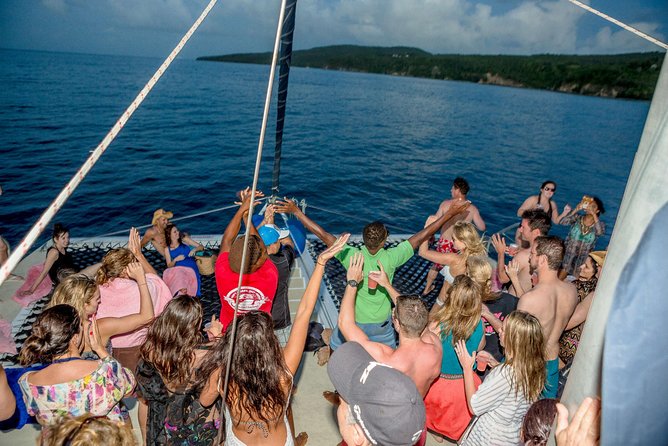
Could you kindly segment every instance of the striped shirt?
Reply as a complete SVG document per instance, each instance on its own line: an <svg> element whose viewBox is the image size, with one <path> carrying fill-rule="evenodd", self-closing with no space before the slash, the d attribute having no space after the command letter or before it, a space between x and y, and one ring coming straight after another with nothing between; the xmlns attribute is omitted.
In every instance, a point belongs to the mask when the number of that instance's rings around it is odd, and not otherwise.
<svg viewBox="0 0 668 446"><path fill-rule="evenodd" d="M471 406L478 419L469 435L461 444L468 446L499 446L510 445L515 446L519 444L519 434L523 419L530 406L521 391L515 394L514 378L511 367L502 365L493 369L471 399Z"/></svg>

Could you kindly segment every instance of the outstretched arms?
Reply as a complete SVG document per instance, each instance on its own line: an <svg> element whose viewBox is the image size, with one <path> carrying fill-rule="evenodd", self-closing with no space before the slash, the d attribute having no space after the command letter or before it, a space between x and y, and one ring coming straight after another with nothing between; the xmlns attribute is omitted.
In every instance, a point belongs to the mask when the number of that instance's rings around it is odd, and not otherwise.
<svg viewBox="0 0 668 446"><path fill-rule="evenodd" d="M318 258L316 264L296 313L290 336L284 350L284 358L287 366L292 374L296 373L301 360L305 344L310 319L317 300L326 263L345 246L350 234L345 234L335 240L331 247L321 253Z"/></svg>
<svg viewBox="0 0 668 446"><path fill-rule="evenodd" d="M306 229L317 236L328 247L332 246L336 239L334 236L325 230L319 225L312 220L301 211L294 201L286 198L283 199L285 200L276 202L275 207L275 212L292 214L303 224Z"/></svg>
<svg viewBox="0 0 668 446"><path fill-rule="evenodd" d="M469 206L470 202L464 202L461 204L449 206L451 207L446 212L433 222L409 238L408 241L415 250L421 245L420 244L427 240L441 228L445 223L456 215L465 210Z"/></svg>

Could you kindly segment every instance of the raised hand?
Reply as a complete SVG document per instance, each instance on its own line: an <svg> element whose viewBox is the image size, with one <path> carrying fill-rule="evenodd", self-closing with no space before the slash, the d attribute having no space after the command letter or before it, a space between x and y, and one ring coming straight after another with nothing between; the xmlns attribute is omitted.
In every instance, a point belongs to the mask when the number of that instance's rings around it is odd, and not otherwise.
<svg viewBox="0 0 668 446"><path fill-rule="evenodd" d="M136 228L132 227L129 233L128 244L128 248L136 257L142 254L141 247L140 237L139 232Z"/></svg>
<svg viewBox="0 0 668 446"><path fill-rule="evenodd" d="M568 214L572 211L572 207L568 204L567 204L564 206L563 213L567 215Z"/></svg>
<svg viewBox="0 0 668 446"><path fill-rule="evenodd" d="M344 233L326 250L324 251L318 256L317 263L324 265L329 260L342 250L346 244L350 236L350 233Z"/></svg>
<svg viewBox="0 0 668 446"><path fill-rule="evenodd" d="M97 324L97 320L94 314L90 322L88 330L89 341L92 351L96 353L101 358L99 359L103 359L108 355L103 345Z"/></svg>
<svg viewBox="0 0 668 446"><path fill-rule="evenodd" d="M133 262L126 267L125 271L128 277L132 279L138 283L144 283L146 279L145 278L145 273L141 263L137 262Z"/></svg>
<svg viewBox="0 0 668 446"><path fill-rule="evenodd" d="M556 442L557 446L594 446L599 444L600 434L600 400L588 397L584 399L570 423L568 420L568 410L562 403L557 403L557 424L555 434Z"/></svg>
<svg viewBox="0 0 668 446"><path fill-rule="evenodd" d="M248 188L242 190L237 193L240 201L234 203L240 205L240 208L244 210L244 211L249 209L251 204L251 200L259 198L264 197L264 193L262 191L256 190L255 196L251 197L251 193L252 191L250 187L246 187ZM255 205L259 204L259 201L255 201Z"/></svg>
<svg viewBox="0 0 668 446"><path fill-rule="evenodd" d="M287 214L292 214L299 211L297 204L294 200L289 199L286 197L281 201L277 201L274 206L275 212Z"/></svg>
<svg viewBox="0 0 668 446"><path fill-rule="evenodd" d="M465 200L467 201L457 202L458 203L453 202L447 212L451 215L456 215L466 210L471 203L469 202L471 201Z"/></svg>
<svg viewBox="0 0 668 446"><path fill-rule="evenodd" d="M387 288L391 285L388 277L381 262L377 260L377 263L380 269L379 271L373 271L369 272L369 278L376 281L380 285L385 288Z"/></svg>
<svg viewBox="0 0 668 446"><path fill-rule="evenodd" d="M475 350L472 354L469 354L466 345L465 341L460 339L454 347L456 353L461 366L463 370L472 369L475 362L476 354Z"/></svg>
<svg viewBox="0 0 668 446"><path fill-rule="evenodd" d="M497 252L497 253L501 254L506 252L507 248L505 240L500 234L497 233L492 235L491 240L492 244Z"/></svg>
<svg viewBox="0 0 668 446"><path fill-rule="evenodd" d="M360 282L363 277L363 273L364 257L362 253L358 252L350 259L350 263L349 267L347 271L347 280L354 280Z"/></svg>
<svg viewBox="0 0 668 446"><path fill-rule="evenodd" d="M514 259L513 259L506 265L505 266L505 270L511 280L517 280L519 273L520 266L518 261Z"/></svg>

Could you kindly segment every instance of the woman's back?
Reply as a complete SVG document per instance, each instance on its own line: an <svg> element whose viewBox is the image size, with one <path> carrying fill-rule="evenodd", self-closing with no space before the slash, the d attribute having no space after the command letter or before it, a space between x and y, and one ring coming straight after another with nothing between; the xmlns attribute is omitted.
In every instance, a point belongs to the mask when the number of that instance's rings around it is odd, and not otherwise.
<svg viewBox="0 0 668 446"><path fill-rule="evenodd" d="M526 398L521 390L517 391L513 370L511 366L501 365L492 370L471 399L471 406L475 415L479 417L469 435L461 444L466 445L479 445L483 444L508 445L516 446L519 442L519 432L523 419L531 404Z"/></svg>
<svg viewBox="0 0 668 446"><path fill-rule="evenodd" d="M27 372L19 380L28 411L31 415L35 415L41 424L48 424L61 416L69 415L76 416L91 413L97 416L107 416L114 421L127 421L127 413L123 412L119 403L124 396L134 388L135 382L133 375L113 358L108 357L100 361L89 361L73 358L72 362L53 364L37 372Z"/></svg>
<svg viewBox="0 0 668 446"><path fill-rule="evenodd" d="M226 429L226 433L225 446L261 445L274 446L290 446L294 445L294 438L287 417L287 409L290 402L292 387L292 375L287 371L289 378L285 383L285 398L283 411L268 416L264 414L268 421L259 420L257 415L251 417L249 413L242 408L242 413L236 413L235 408L225 407ZM241 394L240 397L245 399L245 395Z"/></svg>

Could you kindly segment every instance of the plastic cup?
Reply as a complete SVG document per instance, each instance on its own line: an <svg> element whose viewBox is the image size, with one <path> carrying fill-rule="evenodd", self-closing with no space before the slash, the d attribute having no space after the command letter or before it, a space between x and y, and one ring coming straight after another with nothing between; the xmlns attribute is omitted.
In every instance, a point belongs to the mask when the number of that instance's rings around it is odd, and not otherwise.
<svg viewBox="0 0 668 446"><path fill-rule="evenodd" d="M517 244L513 243L512 243L508 246L507 250L509 255L511 256L515 256L517 253L519 248Z"/></svg>
<svg viewBox="0 0 668 446"><path fill-rule="evenodd" d="M367 285L369 290L375 290L377 286L377 282L370 277L367 277Z"/></svg>
<svg viewBox="0 0 668 446"><path fill-rule="evenodd" d="M486 370L488 363L487 361L482 359L478 359L477 362L477 369L479 372L483 372Z"/></svg>

